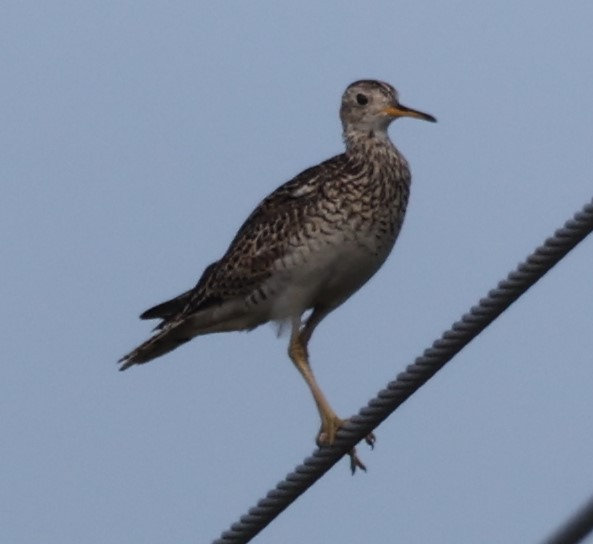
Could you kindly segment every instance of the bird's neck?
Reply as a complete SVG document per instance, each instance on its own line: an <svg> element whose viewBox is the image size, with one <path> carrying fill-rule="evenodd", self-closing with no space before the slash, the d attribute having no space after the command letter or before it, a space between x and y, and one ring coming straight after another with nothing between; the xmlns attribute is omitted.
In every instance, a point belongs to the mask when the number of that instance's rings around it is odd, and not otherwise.
<svg viewBox="0 0 593 544"><path fill-rule="evenodd" d="M346 128L343 133L343 137L346 148L346 153L351 157L358 157L364 160L372 160L381 155L382 160L391 158L394 161L405 161L389 137L387 130L375 130L369 129L368 131L354 130L349 130Z"/></svg>

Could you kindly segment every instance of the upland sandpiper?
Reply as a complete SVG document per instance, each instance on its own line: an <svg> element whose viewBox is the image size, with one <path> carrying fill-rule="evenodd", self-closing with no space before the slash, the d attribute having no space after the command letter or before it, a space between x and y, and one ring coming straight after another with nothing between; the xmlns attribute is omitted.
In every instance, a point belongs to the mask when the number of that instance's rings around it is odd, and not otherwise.
<svg viewBox="0 0 593 544"><path fill-rule="evenodd" d="M409 195L411 176L407 161L389 139L387 128L398 117L409 117L435 122L434 116L401 105L396 90L387 83L373 80L360 80L349 85L343 95L340 112L346 151L306 170L274 191L259 204L241 227L222 258L206 267L196 287L143 313L141 319L162 319L153 336L121 359L121 370L147 362L172 350L196 336L217 332L250 330L270 321L290 324L289 356L307 383L315 400L322 421L317 440L318 445L332 444L343 421L336 415L318 385L310 366L307 346L314 330L325 317L344 302L374 275L391 252L403 222ZM350 453L352 468L364 467L353 449ZM303 323L302 317L309 309L310 313Z"/></svg>

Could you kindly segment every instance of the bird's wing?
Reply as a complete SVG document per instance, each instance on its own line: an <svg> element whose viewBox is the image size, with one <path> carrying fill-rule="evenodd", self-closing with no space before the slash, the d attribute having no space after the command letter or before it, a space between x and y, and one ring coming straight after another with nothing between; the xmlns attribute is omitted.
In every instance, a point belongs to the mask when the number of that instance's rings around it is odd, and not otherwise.
<svg viewBox="0 0 593 544"><path fill-rule="evenodd" d="M182 311L189 301L192 295L193 289L185 292L169 300L154 306L143 312L140 316L141 319L160 319L167 320Z"/></svg>
<svg viewBox="0 0 593 544"><path fill-rule="evenodd" d="M163 319L162 323L155 328L160 330L166 323L182 313L185 308L192 298L195 292L201 289L219 262L215 262L207 266L195 287L171 299L154 306L143 312L140 316L141 319Z"/></svg>
<svg viewBox="0 0 593 544"><path fill-rule="evenodd" d="M299 229L308 217L315 214L315 207L321 198L327 199L332 186L348 181L345 166L348 158L344 155L339 155L303 172L277 189L261 202L242 225L223 257L207 267L195 287L173 299L160 304L144 312L142 318L159 318L163 320L156 328L158 332L145 342L120 359L122 371L135 364L147 362L176 348L196 335L194 315L215 305L220 305L227 301L249 295L272 275L274 262L290 251L291 229Z"/></svg>
<svg viewBox="0 0 593 544"><path fill-rule="evenodd" d="M190 299L183 311L184 316L197 312L213 304L218 304L226 300L247 295L252 292L272 275L274 263L289 251L291 228L299 228L313 210L320 193L324 191L327 182L335 182L341 175L348 158L344 155L338 155L316 166L309 168L279 187L262 201L249 216L240 228L223 257L213 265L207 277L203 277L193 290Z"/></svg>

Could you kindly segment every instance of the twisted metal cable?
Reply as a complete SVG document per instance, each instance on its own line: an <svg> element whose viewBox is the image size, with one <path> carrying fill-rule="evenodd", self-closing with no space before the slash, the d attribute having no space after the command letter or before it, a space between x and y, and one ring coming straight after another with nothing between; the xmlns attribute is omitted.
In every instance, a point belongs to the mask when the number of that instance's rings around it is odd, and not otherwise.
<svg viewBox="0 0 593 544"><path fill-rule="evenodd" d="M544 544L576 544L584 539L593 531L593 497L591 497L576 513L550 536L544 542Z"/></svg>
<svg viewBox="0 0 593 544"><path fill-rule="evenodd" d="M586 205L549 238L512 272L455 323L420 356L391 382L338 432L335 444L318 449L282 481L216 540L213 544L246 544L322 476L362 439L368 435L398 407L431 378L451 359L564 257L593 230L593 201Z"/></svg>

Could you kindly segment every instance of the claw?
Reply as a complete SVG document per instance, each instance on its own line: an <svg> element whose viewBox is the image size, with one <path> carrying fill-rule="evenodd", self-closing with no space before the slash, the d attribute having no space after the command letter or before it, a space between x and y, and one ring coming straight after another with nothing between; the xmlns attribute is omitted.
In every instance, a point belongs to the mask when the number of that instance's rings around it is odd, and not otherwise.
<svg viewBox="0 0 593 544"><path fill-rule="evenodd" d="M350 467L352 475L356 474L355 473L357 468L359 468L365 472L368 471L366 467L358 457L356 452L356 448L352 448L348 453L350 460Z"/></svg>
<svg viewBox="0 0 593 544"><path fill-rule="evenodd" d="M353 476L355 474L357 467L366 472L367 470L365 464L361 461L356 452L356 448L353 448L348 454L350 458L350 467ZM365 437L365 441L373 450L376 440L374 433L371 433Z"/></svg>
<svg viewBox="0 0 593 544"><path fill-rule="evenodd" d="M321 447L325 445L332 445L335 441L336 434L341 427L349 421L338 418L335 414L330 414L329 417L322 419L322 425L316 438L316 442L317 446ZM356 448L354 448L348 452L350 459L350 468L353 476L358 468L366 472L367 470L365 464L361 461L356 452ZM364 440L373 450L376 440L374 433L371 433L364 438Z"/></svg>

